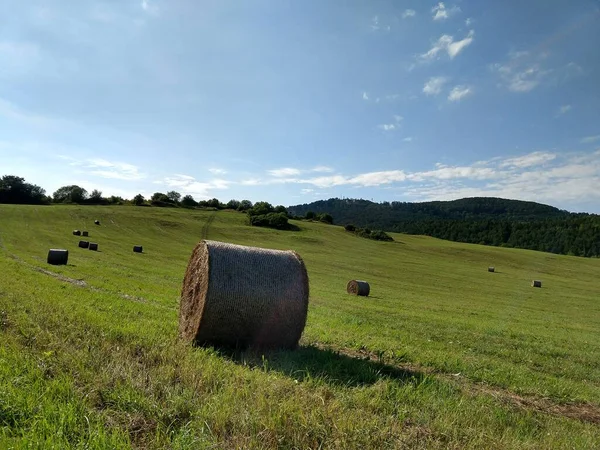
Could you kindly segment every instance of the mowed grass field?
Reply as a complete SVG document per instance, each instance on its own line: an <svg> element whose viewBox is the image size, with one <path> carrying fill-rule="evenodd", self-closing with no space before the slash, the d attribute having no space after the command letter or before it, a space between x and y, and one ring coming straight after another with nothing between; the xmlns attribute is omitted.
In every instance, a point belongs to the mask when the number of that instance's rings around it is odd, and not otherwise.
<svg viewBox="0 0 600 450"><path fill-rule="evenodd" d="M420 236L393 235L396 242L376 242L353 236L336 226L297 221L300 231L278 231L248 227L242 213L132 207L24 206L0 205L0 448L540 448L600 448L600 260L453 243ZM298 350L291 352L246 352L233 354L213 349L194 348L177 342L178 306L182 280L193 246L202 238L269 248L297 250L307 265L311 288L308 322ZM344 292L349 279L365 279L372 285L370 298L351 297ZM46 265L48 248L65 248L70 251L68 266ZM89 241L99 243L99 253L78 248L72 229L89 230ZM144 245L144 254L133 254L132 245ZM530 287L532 279L543 280L541 290ZM487 273L488 265L495 265L497 273Z"/></svg>

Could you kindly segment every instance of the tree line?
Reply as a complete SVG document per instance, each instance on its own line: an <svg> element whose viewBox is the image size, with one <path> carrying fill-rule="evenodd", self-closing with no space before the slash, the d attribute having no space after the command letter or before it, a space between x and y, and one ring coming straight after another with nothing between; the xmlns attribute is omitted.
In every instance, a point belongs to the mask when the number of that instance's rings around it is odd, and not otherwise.
<svg viewBox="0 0 600 450"><path fill-rule="evenodd" d="M411 234L424 235L460 242L529 249L561 254L590 257L600 257L600 216L595 214L571 213L551 206L538 203L487 197L475 197L446 202L426 202L420 203L388 202L376 203L365 200L337 198L288 207L291 214L302 214L308 211L326 211L332 214L340 224L351 224L359 227Z"/></svg>

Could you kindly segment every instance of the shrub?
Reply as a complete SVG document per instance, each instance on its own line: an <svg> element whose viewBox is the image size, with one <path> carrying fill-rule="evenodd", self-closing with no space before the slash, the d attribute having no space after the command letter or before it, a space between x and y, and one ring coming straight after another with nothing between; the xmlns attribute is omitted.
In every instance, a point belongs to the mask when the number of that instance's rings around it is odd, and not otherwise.
<svg viewBox="0 0 600 450"><path fill-rule="evenodd" d="M276 213L272 212L272 213L257 215L250 215L249 217L250 225L254 226L258 226L271 228L284 230L285 229L289 229L289 224L288 219L286 214L282 213Z"/></svg>
<svg viewBox="0 0 600 450"><path fill-rule="evenodd" d="M321 222L329 224L333 224L333 218L330 214L326 213L324 213L317 216L317 219Z"/></svg>
<svg viewBox="0 0 600 450"><path fill-rule="evenodd" d="M345 230L349 232L353 232L357 230L356 229L355 225L351 224L348 224L344 226Z"/></svg>

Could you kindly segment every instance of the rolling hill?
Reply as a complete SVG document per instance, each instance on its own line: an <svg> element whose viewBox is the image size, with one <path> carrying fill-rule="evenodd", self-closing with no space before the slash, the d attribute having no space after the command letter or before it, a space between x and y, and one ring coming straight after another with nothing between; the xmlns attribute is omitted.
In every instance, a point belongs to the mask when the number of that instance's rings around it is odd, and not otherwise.
<svg viewBox="0 0 600 450"><path fill-rule="evenodd" d="M354 448L600 448L600 260L450 242L422 236L393 234L395 242L378 242L354 236L338 226L292 220L300 231L280 231L247 226L244 213L120 206L0 206L0 448ZM310 279L309 318L298 350L283 352L228 352L214 348L192 348L177 341L178 304L182 280L193 246L202 238L269 248L296 250L305 261ZM371 284L371 297L351 297L344 290L349 279L365 279ZM49 247L70 250L68 266L47 266L45 259ZM72 229L90 230L90 240L99 244L99 253L79 248ZM543 280L542 290L530 287L531 279ZM144 245L144 254L132 253L132 245ZM497 273L487 273L487 266L495 265Z"/></svg>

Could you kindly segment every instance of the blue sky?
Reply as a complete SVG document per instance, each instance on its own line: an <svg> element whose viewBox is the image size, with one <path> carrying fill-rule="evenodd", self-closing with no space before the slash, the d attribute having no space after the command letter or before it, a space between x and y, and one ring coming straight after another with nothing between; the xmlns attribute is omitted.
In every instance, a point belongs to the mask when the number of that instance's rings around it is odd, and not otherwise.
<svg viewBox="0 0 600 450"><path fill-rule="evenodd" d="M74 184L125 197L174 190L197 198L268 200L275 204L291 205L331 197L350 197L394 201L443 200L482 195L538 201L574 211L600 212L600 1L469 1L443 2L279 0L233 1L170 0L44 1L3 0L0 4L0 174L17 174L51 192L63 185Z"/></svg>

